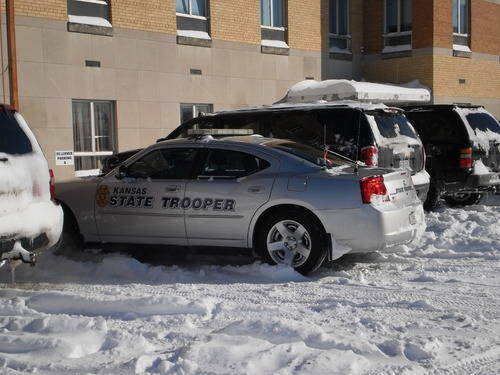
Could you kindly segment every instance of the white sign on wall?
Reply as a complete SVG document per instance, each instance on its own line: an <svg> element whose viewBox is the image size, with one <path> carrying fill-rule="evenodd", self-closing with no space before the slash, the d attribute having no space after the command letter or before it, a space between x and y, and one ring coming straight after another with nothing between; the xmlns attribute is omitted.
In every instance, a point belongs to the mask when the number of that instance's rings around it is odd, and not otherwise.
<svg viewBox="0 0 500 375"><path fill-rule="evenodd" d="M71 151L55 151L55 153L56 165L59 166L74 165L74 153L71 149Z"/></svg>

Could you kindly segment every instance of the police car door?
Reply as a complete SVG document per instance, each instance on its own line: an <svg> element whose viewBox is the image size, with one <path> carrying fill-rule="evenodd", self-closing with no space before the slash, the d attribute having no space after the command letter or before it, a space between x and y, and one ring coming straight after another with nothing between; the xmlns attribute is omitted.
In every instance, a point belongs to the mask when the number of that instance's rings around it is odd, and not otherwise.
<svg viewBox="0 0 500 375"><path fill-rule="evenodd" d="M207 156L203 162L196 178L188 182L186 189L186 200L190 198L190 203L185 209L186 231L188 238L188 243L193 246L209 246L246 247L249 224L257 209L269 200L274 180L274 176L272 164L274 160L264 155L257 156L252 153L219 148L207 148Z"/></svg>
<svg viewBox="0 0 500 375"><path fill-rule="evenodd" d="M192 170L196 153L196 148L161 148L150 151L125 167L124 176L109 176L105 178L98 188L96 196L96 222L101 241L114 242L163 244L182 245L187 244L184 219L184 214L181 204L184 197L186 182Z"/></svg>

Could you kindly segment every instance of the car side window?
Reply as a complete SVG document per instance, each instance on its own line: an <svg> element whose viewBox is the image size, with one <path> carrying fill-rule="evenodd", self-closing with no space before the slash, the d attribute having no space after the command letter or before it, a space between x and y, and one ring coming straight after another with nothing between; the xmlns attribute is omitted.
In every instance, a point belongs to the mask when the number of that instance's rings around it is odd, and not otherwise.
<svg viewBox="0 0 500 375"><path fill-rule="evenodd" d="M127 167L127 177L150 179L154 180L169 179L185 179L189 178L193 166L196 153L196 149L186 148L173 148L165 149L155 150L145 155Z"/></svg>
<svg viewBox="0 0 500 375"><path fill-rule="evenodd" d="M218 179L228 179L244 177L252 174L267 168L271 165L268 162L253 155L246 153L236 151L216 149L209 150L208 156L198 177L200 179L207 179L211 178Z"/></svg>

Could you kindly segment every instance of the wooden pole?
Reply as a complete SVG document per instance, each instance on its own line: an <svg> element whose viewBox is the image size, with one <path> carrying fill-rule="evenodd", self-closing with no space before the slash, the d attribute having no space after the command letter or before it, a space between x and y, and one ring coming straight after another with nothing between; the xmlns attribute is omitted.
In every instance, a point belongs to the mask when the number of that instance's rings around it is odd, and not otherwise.
<svg viewBox="0 0 500 375"><path fill-rule="evenodd" d="M16 40L15 31L15 19L14 0L6 0L7 43L8 55L9 84L10 92L10 104L14 109L18 110L19 108L18 87L17 66Z"/></svg>

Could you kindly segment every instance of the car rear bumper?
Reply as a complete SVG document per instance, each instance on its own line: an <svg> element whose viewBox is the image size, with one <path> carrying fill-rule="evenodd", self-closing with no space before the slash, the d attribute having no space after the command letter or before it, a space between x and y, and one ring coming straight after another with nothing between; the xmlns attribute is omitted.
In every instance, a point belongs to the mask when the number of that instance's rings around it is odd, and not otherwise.
<svg viewBox="0 0 500 375"><path fill-rule="evenodd" d="M18 211L0 216L0 252L11 251L15 242L19 241L24 248L31 251L42 250L53 246L58 241L62 231L63 219L63 213L61 207L50 201L48 202L35 202L31 204L22 211Z"/></svg>
<svg viewBox="0 0 500 375"><path fill-rule="evenodd" d="M403 207L397 208L389 204L387 208L380 209L364 203L360 208L341 210L323 210L315 212L322 221L327 231L332 237L332 259L336 259L347 253L358 253L378 251L382 251L387 248L411 242L425 230L425 219L422 204L418 201L413 204Z"/></svg>

